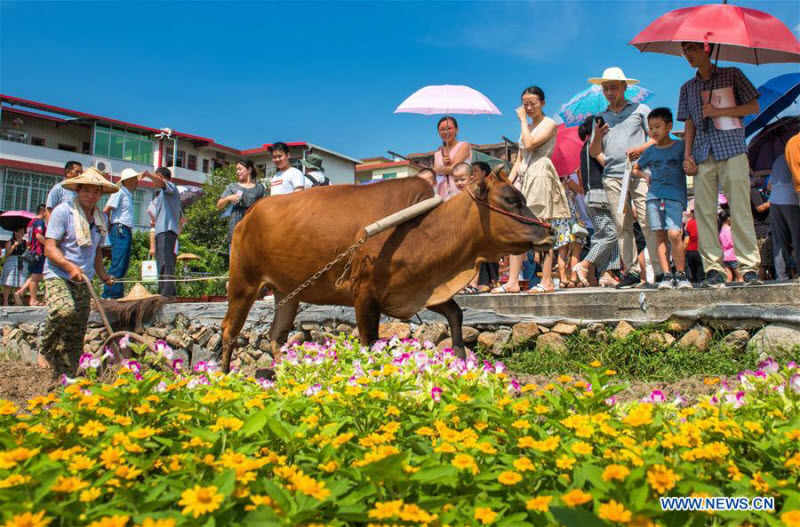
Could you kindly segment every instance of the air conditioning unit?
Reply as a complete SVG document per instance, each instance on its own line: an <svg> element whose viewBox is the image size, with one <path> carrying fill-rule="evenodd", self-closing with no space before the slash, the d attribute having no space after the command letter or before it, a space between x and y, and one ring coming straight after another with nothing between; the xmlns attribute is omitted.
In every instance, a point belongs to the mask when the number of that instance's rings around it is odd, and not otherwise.
<svg viewBox="0 0 800 527"><path fill-rule="evenodd" d="M112 173L112 167L110 162L105 160L95 160L94 167L99 171L106 174L111 175Z"/></svg>

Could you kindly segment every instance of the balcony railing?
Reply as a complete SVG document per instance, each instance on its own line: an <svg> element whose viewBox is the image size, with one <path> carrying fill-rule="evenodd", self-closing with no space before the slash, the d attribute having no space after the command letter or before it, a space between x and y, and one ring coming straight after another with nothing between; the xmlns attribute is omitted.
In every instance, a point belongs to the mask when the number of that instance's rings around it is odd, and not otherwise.
<svg viewBox="0 0 800 527"><path fill-rule="evenodd" d="M150 165L132 162L123 160L85 154L5 140L0 140L0 158L23 162L33 163L61 168L69 161L78 161L85 167L94 166L96 161L102 161L111 167L111 174L118 177L125 168L131 168L138 172L145 170L152 171L154 167ZM202 172L177 167L173 172L173 177L180 179L202 184L207 176Z"/></svg>

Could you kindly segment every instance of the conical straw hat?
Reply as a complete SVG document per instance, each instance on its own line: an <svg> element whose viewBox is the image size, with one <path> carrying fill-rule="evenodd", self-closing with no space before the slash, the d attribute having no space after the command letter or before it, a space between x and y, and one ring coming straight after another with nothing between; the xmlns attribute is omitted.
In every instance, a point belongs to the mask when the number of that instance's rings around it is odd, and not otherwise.
<svg viewBox="0 0 800 527"><path fill-rule="evenodd" d="M100 186L104 194L111 194L119 191L119 187L106 179L102 173L93 167L91 167L84 171L80 176L64 181L62 187L68 190L77 191L79 185L93 185Z"/></svg>
<svg viewBox="0 0 800 527"><path fill-rule="evenodd" d="M136 301L161 296L159 295L150 293L141 283L136 283L131 289L125 297L118 299L118 302Z"/></svg>

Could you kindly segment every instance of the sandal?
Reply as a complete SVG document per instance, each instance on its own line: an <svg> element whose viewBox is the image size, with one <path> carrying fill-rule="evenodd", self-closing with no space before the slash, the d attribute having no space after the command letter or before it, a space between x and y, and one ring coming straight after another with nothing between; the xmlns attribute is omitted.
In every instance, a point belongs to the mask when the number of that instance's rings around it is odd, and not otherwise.
<svg viewBox="0 0 800 527"><path fill-rule="evenodd" d="M528 294L546 294L553 293L555 292L555 288L551 289L548 289L541 285L542 284L537 284L537 285L527 291Z"/></svg>
<svg viewBox="0 0 800 527"><path fill-rule="evenodd" d="M485 285L481 286L480 285L477 289L477 293L487 293L491 292L492 287Z"/></svg>
<svg viewBox="0 0 800 527"><path fill-rule="evenodd" d="M469 295L477 294L479 290L475 287L471 286L466 286L460 293L460 294Z"/></svg>
<svg viewBox="0 0 800 527"><path fill-rule="evenodd" d="M584 266L578 264L572 267L572 271L577 275L578 279L582 285L582 286L587 287L591 287L588 278L588 273Z"/></svg>
<svg viewBox="0 0 800 527"><path fill-rule="evenodd" d="M499 286L489 291L493 294L513 293L512 294L520 293L519 289L515 291L513 290L508 290L506 289L505 284L500 284Z"/></svg>
<svg viewBox="0 0 800 527"><path fill-rule="evenodd" d="M618 283L618 282L611 278L604 277L600 279L598 283L600 287L607 288L615 288Z"/></svg>

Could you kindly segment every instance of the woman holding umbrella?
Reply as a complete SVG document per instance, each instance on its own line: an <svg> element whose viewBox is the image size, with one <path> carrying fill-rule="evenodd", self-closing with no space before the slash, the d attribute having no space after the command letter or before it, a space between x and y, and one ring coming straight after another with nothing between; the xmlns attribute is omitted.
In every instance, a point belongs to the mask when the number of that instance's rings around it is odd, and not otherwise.
<svg viewBox="0 0 800 527"><path fill-rule="evenodd" d="M9 296L13 289L19 288L27 279L27 269L22 256L26 249L25 232L25 227L19 227L14 231L13 238L7 241L5 245L5 249L6 259L3 268L2 276L3 290L3 305L7 307Z"/></svg>
<svg viewBox="0 0 800 527"><path fill-rule="evenodd" d="M437 194L446 199L459 193L451 177L453 168L461 162L471 164L472 154L470 143L457 140L458 124L455 118L451 116L444 116L437 122L437 129L443 144L434 154L434 161L433 168L437 176Z"/></svg>
<svg viewBox="0 0 800 527"><path fill-rule="evenodd" d="M510 179L516 188L520 190L526 199L526 203L536 217L552 223L553 229L557 231L557 242L553 249L568 245L572 239L570 233L570 213L565 192L551 159L556 140L557 128L555 121L544 114L545 95L542 89L536 86L532 86L525 89L522 94L522 104L516 111L521 127L518 156L511 170ZM520 291L518 279L525 255L511 255L508 283L491 291L497 293L515 293ZM551 250L546 256L542 265L542 281L528 292L535 293L551 293L556 289L552 279L553 251Z"/></svg>

